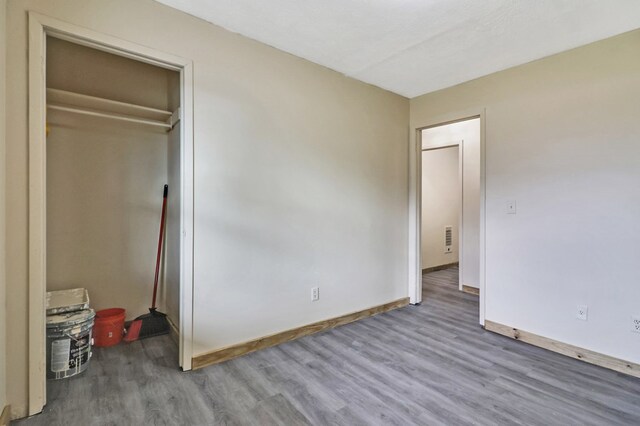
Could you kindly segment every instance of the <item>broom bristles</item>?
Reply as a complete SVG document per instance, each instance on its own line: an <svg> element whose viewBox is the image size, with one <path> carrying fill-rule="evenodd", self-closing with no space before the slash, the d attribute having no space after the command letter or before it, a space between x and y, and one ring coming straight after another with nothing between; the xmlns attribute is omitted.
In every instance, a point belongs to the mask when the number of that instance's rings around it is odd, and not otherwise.
<svg viewBox="0 0 640 426"><path fill-rule="evenodd" d="M130 342L135 340L167 334L170 332L170 325L165 314L154 309L150 309L150 313L140 316L133 321L130 326L124 341Z"/></svg>

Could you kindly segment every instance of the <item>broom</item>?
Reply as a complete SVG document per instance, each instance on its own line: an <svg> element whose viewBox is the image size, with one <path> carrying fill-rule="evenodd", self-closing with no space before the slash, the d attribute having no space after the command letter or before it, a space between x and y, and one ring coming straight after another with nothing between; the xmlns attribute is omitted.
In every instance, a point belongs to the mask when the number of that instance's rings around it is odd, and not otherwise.
<svg viewBox="0 0 640 426"><path fill-rule="evenodd" d="M139 339L161 335L170 333L170 326L166 314L157 311L156 304L156 298L163 241L168 189L168 185L164 185L162 210L161 219L159 240L158 245L156 266L155 273L152 306L149 310L149 314L142 315L133 320L128 329L127 334L124 339L128 343Z"/></svg>

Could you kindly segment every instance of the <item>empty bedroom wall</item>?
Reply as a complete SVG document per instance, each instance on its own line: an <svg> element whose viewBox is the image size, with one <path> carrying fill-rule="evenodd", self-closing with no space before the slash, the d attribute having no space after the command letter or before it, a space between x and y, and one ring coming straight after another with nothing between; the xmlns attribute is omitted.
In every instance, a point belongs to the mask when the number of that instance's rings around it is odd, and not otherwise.
<svg viewBox="0 0 640 426"><path fill-rule="evenodd" d="M570 344L636 363L640 362L640 334L632 332L632 315L640 316L640 264L637 258L637 248L640 244L640 143L640 104L637 99L640 91L640 30L631 32L417 98L411 100L411 128L418 128L433 120L485 110L486 172L486 319ZM576 319L578 305L588 305L588 321ZM507 214L507 201L516 201L516 214Z"/></svg>

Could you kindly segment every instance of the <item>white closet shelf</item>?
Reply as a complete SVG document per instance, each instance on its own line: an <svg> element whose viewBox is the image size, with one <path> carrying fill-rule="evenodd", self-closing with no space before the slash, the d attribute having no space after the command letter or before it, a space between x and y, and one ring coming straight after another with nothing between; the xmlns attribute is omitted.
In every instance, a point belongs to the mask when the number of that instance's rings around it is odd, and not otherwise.
<svg viewBox="0 0 640 426"><path fill-rule="evenodd" d="M179 117L179 110L174 113L168 111L97 97L57 89L47 88L47 106L49 109L130 122L155 126L171 129Z"/></svg>

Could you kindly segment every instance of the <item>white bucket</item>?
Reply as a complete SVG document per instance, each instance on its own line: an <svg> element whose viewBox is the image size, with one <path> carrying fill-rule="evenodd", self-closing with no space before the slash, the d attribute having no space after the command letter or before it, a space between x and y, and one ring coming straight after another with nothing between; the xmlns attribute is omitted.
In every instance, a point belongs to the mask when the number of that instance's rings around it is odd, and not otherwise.
<svg viewBox="0 0 640 426"><path fill-rule="evenodd" d="M73 376L86 370L91 356L92 332L95 314L93 308L79 311L46 316L47 340L47 379L59 379Z"/></svg>

